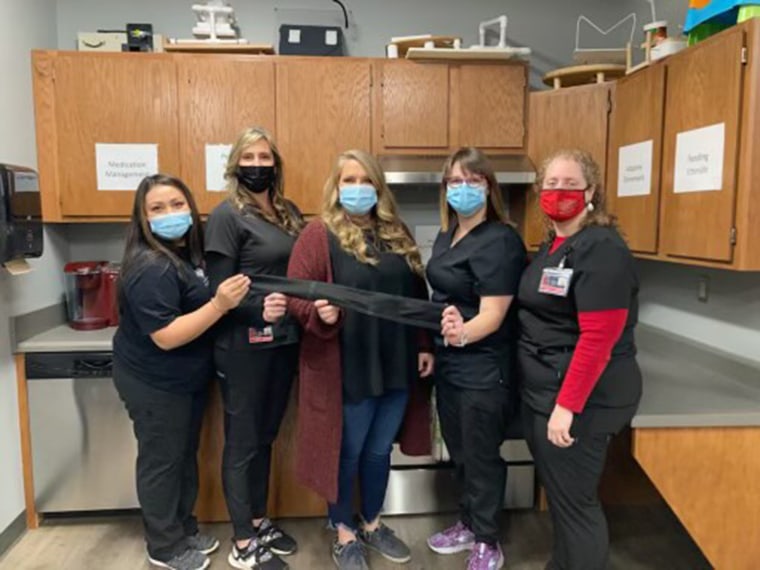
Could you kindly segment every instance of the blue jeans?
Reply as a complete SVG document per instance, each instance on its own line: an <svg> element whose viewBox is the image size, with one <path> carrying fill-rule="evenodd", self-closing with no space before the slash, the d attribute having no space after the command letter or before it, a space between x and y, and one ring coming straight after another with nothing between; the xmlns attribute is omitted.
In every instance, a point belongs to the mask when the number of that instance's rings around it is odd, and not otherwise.
<svg viewBox="0 0 760 570"><path fill-rule="evenodd" d="M377 518L384 503L390 469L390 456L394 440L401 426L409 396L407 390L392 390L381 396L368 398L358 403L344 403L342 439L339 467L338 498L336 503L327 505L330 523L335 527L341 525L349 529L354 529L353 504L354 481L358 472L361 492L361 515L365 521L371 522Z"/></svg>

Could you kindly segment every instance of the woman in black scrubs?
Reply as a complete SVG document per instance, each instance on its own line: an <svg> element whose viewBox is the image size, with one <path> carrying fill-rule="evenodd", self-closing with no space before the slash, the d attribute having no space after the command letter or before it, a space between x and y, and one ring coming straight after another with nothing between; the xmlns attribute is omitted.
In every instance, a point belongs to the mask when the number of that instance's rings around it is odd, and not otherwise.
<svg viewBox="0 0 760 570"><path fill-rule="evenodd" d="M447 159L441 191L441 230L435 242L427 273L435 301L450 305L443 313L442 334L436 341L436 400L442 434L456 469L461 489L461 518L455 525L430 537L427 542L431 549L444 555L471 549L467 568L474 570L499 568L504 562L498 539L497 516L502 507L507 471L499 451L513 410L516 385L512 371L516 331L514 311L510 309L526 260L525 248L518 234L507 222L500 191L492 168L486 157L476 148L462 148Z"/></svg>
<svg viewBox="0 0 760 570"><path fill-rule="evenodd" d="M520 328L519 361L523 395L523 416L526 435L540 479L545 488L554 529L554 543L549 570L602 570L607 566L608 538L606 521L596 493L611 436L627 425L635 413L641 394L641 376L635 357L634 330L637 320L638 280L632 255L616 229L614 219L605 212L599 167L587 152L572 150L559 152L545 162L538 181L541 208L549 221L549 236L522 277L518 294Z"/></svg>
<svg viewBox="0 0 760 570"><path fill-rule="evenodd" d="M251 293L220 324L216 341L215 360L225 408L225 442L222 471L224 492L233 527L233 545L227 561L235 568L263 568L277 570L287 566L278 556L293 554L298 546L294 540L266 517L272 446L277 434L289 399L298 357L299 326L291 317L280 318L285 314L286 298L278 293L265 296ZM283 196L283 162L272 136L263 128L251 128L244 131L232 147L225 172L229 195L210 215L207 223L205 248L211 287L237 273L285 276L292 247L304 223L297 207Z"/></svg>
<svg viewBox="0 0 760 570"><path fill-rule="evenodd" d="M242 275L233 276L220 283L213 298L209 292L203 272L202 229L196 206L190 191L180 180L160 174L143 179L136 192L119 285L120 324L114 339L114 382L133 422L138 448L136 472L138 498L141 506L150 564L173 570L201 570L210 564L207 554L218 548L219 542L213 537L200 534L193 510L198 490L198 479L196 458L208 384L213 374L213 340L208 331L226 312L236 307L249 289L250 279Z"/></svg>

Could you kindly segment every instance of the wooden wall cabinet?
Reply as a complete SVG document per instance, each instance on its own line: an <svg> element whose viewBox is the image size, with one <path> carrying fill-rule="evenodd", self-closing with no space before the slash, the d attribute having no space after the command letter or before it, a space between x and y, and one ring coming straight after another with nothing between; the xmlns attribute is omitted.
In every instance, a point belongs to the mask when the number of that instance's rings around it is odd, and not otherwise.
<svg viewBox="0 0 760 570"><path fill-rule="evenodd" d="M760 271L760 186L756 183L760 176L760 59L760 21L755 19L733 27L699 44L620 81L617 85L611 131L609 155L608 198L633 251L644 258L726 269ZM678 139L686 132L721 124L724 135L722 174L718 190L692 191L676 186ZM622 198L617 194L619 147L649 139L653 141L651 195Z"/></svg>
<svg viewBox="0 0 760 570"><path fill-rule="evenodd" d="M606 196L608 209L617 215L621 230L631 250L637 253L655 254L658 248L658 240L662 143L665 90L665 66L657 64L621 79L616 84L614 102L610 120L607 190ZM651 145L651 176L647 195L619 195L619 163L620 149L629 150L632 145ZM643 170L638 170L636 165L631 165L623 175L631 180L646 176Z"/></svg>
<svg viewBox="0 0 760 570"><path fill-rule="evenodd" d="M373 128L374 132L373 151L379 154L436 154L445 155L462 146L476 146L490 153L506 154L523 151L525 146L525 120L527 97L527 67L524 63L496 64L454 63L421 63L404 60L378 60L374 64Z"/></svg>
<svg viewBox="0 0 760 570"><path fill-rule="evenodd" d="M201 213L207 214L225 197L225 192L206 188L206 144L231 144L243 127L261 125L273 132L285 159L285 192L306 214L319 212L324 184L339 152L354 148L381 153L445 154L462 145L474 145L492 153L515 153L524 150L527 65L523 62L503 64L418 63L382 59L170 54L110 54L79 52L35 51L33 57L36 128L44 218L45 222L123 220L130 216L134 191L97 191L95 143L157 143L159 171L181 177L194 191Z"/></svg>
<svg viewBox="0 0 760 570"><path fill-rule="evenodd" d="M177 112L177 86L174 60L167 54L101 54L58 52L34 52L33 57L33 76L35 100L37 149L44 220L49 221L95 217L103 218L128 216L131 211L134 193L130 191L97 191L95 143L157 143L159 171L175 175L180 175Z"/></svg>
<svg viewBox="0 0 760 570"><path fill-rule="evenodd" d="M563 149L579 148L590 152L602 169L602 179L604 179L607 150L608 122L614 85L609 83L598 84L548 91L534 92L530 94L528 129L528 155L538 170L546 158L554 152ZM536 249L544 239L544 217L539 207L536 192L527 191L523 239L530 249Z"/></svg>
<svg viewBox="0 0 760 570"><path fill-rule="evenodd" d="M263 126L276 136L275 107L275 63L267 58L256 59L230 56L211 56L178 57L176 63L178 90L178 120L181 167L181 177L193 191L201 213L210 213L217 204L227 196L225 192L211 191L207 188L205 150L206 144L232 144L243 129L252 126Z"/></svg>
<svg viewBox="0 0 760 570"><path fill-rule="evenodd" d="M360 59L326 58L317 64L310 59L280 60L277 66L277 126L278 142L285 161L285 194L307 213L319 212L325 182L340 152L351 149L370 150L371 65L368 60Z"/></svg>
<svg viewBox="0 0 760 570"><path fill-rule="evenodd" d="M708 260L730 263L733 258L736 198L737 194L737 163L742 96L743 69L742 56L745 41L743 28L735 28L667 62L667 85L666 108L663 137L662 238L660 253L665 256ZM675 184L677 137L686 131L723 123L725 131L722 185L717 191L683 192Z"/></svg>

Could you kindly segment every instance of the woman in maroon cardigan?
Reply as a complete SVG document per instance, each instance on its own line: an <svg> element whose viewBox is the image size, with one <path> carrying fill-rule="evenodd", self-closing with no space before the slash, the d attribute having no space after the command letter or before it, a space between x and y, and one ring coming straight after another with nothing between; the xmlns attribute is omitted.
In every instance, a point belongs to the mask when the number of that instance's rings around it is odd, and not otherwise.
<svg viewBox="0 0 760 570"><path fill-rule="evenodd" d="M331 554L339 569L367 569L365 546L398 563L410 560L410 549L379 520L389 476L391 446L399 434L403 452L418 455L430 453L429 384L418 379L432 374L433 358L425 336L411 327L339 309L325 301L289 300L288 309L304 327L300 355L300 391L296 467L298 479L328 501L330 523L338 530ZM397 207L376 158L362 151L342 152L325 187L322 215L306 227L293 248L288 271L288 277L328 282L397 295L427 297L419 250L397 213ZM352 503L355 476L359 474L361 493L361 523L355 524Z"/></svg>

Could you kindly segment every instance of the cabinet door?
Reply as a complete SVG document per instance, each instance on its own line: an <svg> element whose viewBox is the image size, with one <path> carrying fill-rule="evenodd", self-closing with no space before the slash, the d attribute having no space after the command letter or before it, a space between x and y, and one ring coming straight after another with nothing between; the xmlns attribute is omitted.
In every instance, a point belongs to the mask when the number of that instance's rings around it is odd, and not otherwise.
<svg viewBox="0 0 760 570"><path fill-rule="evenodd" d="M95 143L148 143L157 145L159 171L176 176L180 175L177 133L177 90L175 65L169 54L107 54L61 53L56 59L55 71L56 121L59 185L62 215L71 217L114 216L130 216L134 191L97 191Z"/></svg>
<svg viewBox="0 0 760 570"><path fill-rule="evenodd" d="M660 194L661 155L665 88L665 65L656 65L618 81L615 90L615 100L610 121L610 140L608 160L607 194L608 208L617 215L622 231L631 250L643 253L657 253ZM649 187L645 188L635 188L640 178L645 178L650 175ZM625 172L620 172L619 161L621 150L624 156ZM649 160L652 168L649 173L643 172ZM650 153L649 157L639 156L639 152ZM623 176L622 194L619 183ZM628 159L630 153L636 154Z"/></svg>
<svg viewBox="0 0 760 570"><path fill-rule="evenodd" d="M317 213L320 209L323 187L338 154L349 149L370 150L370 62L363 60L337 59L333 61L320 60L318 65L309 60L282 61L277 64L277 133L285 167L285 193L306 213Z"/></svg>
<svg viewBox="0 0 760 570"><path fill-rule="evenodd" d="M376 90L376 111L375 125L378 135L375 146L377 151L400 149L437 149L443 153L447 152L449 147L449 66L445 64L425 64L402 61L384 61L376 63L379 80Z"/></svg>
<svg viewBox="0 0 760 570"><path fill-rule="evenodd" d="M602 178L604 181L607 147L608 123L611 87L608 83L531 93L529 105L528 154L538 170L550 154L561 149L571 149L578 148L590 152L600 166ZM543 216L539 207L536 193L531 191L527 200L524 239L529 248L539 246L544 237L544 227Z"/></svg>
<svg viewBox="0 0 760 570"><path fill-rule="evenodd" d="M178 59L179 109L179 137L182 178L194 192L201 213L208 213L227 195L222 191L211 191L207 188L205 148L207 144L232 144L245 127L262 126L274 133L275 127L275 81L274 62L264 61L198 56Z"/></svg>
<svg viewBox="0 0 760 570"><path fill-rule="evenodd" d="M516 149L524 149L526 100L527 94L527 66L523 64L465 64L451 67L452 91L451 111L455 142L453 146L474 146L486 150Z"/></svg>
<svg viewBox="0 0 760 570"><path fill-rule="evenodd" d="M730 262L733 255L732 235L737 185L737 153L742 91L742 74L741 52L744 42L744 31L739 28L706 41L667 61L667 87L663 155L663 201L661 230L662 242L662 253L671 256ZM699 157L701 144L692 152L686 153L680 165L676 165L677 137L686 131L723 123L725 131L721 188L709 191L684 191L684 187L676 187L675 178L677 169L684 171L690 161ZM694 163L695 168L704 168L704 163Z"/></svg>

